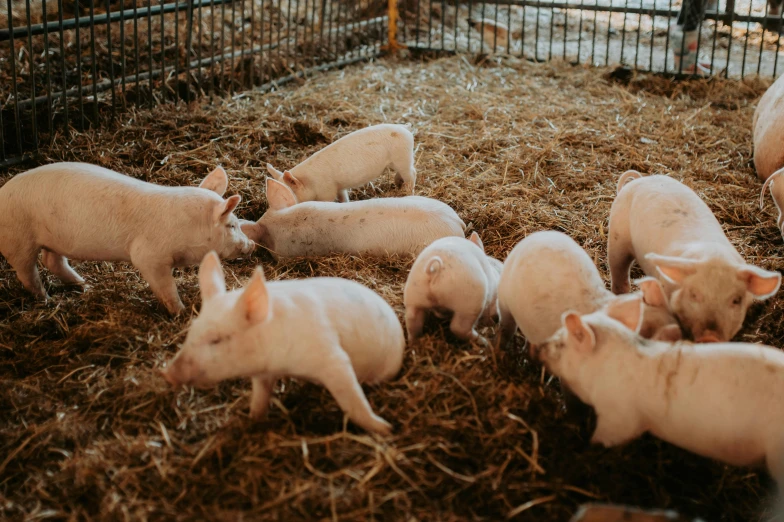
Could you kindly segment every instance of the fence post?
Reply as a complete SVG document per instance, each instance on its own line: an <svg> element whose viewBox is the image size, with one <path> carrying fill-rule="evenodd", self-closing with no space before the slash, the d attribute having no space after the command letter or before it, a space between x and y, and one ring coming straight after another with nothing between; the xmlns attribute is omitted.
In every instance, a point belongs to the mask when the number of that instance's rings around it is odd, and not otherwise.
<svg viewBox="0 0 784 522"><path fill-rule="evenodd" d="M399 17L398 3L397 0L388 0L388 45L382 46L382 50L389 51L393 51L406 48L406 46L397 41L397 25Z"/></svg>

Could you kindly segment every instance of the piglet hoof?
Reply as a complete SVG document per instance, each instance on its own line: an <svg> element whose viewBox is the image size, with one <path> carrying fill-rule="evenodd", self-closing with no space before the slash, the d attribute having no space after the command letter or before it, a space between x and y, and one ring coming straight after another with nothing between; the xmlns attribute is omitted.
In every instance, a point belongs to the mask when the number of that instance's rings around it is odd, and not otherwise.
<svg viewBox="0 0 784 522"><path fill-rule="evenodd" d="M368 432L369 431L376 433L380 435L385 436L391 435L392 431L392 425L382 418L378 416L374 416L372 423L368 428Z"/></svg>
<svg viewBox="0 0 784 522"><path fill-rule="evenodd" d="M179 314L186 309L182 302L178 302L176 303L170 303L164 304L167 310L170 315L175 316L179 315Z"/></svg>
<svg viewBox="0 0 784 522"><path fill-rule="evenodd" d="M255 422L261 422L266 420L268 412L268 407L257 407L251 406L249 413L250 419Z"/></svg>
<svg viewBox="0 0 784 522"><path fill-rule="evenodd" d="M490 348L491 346L490 342L483 336L481 335L477 335L474 339L474 340L477 344L483 348Z"/></svg>

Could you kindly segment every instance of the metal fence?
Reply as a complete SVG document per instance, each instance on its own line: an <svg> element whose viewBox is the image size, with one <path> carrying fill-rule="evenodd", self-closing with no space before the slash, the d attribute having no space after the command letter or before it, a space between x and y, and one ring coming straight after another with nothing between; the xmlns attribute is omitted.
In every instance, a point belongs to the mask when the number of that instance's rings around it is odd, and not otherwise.
<svg viewBox="0 0 784 522"><path fill-rule="evenodd" d="M221 95L248 88L269 89L315 70L342 65L378 55L386 38L387 0L370 0L347 3L335 0L188 0L171 3L152 0L6 0L5 13L0 18L0 160L6 165L24 158L71 129L80 130L115 119L127 107Z"/></svg>
<svg viewBox="0 0 784 522"><path fill-rule="evenodd" d="M181 0L6 0L0 19L0 165L19 161L71 130L80 130L112 120L129 107L223 95L246 88L269 89L312 71L339 66L379 55L383 50L405 47L415 51L506 53L537 61L559 58L574 62L602 65L623 64L642 70L673 72L672 25L685 1L703 13L702 0L499 0L484 1L414 0ZM782 19L775 0L724 0L705 16L698 29L697 51L706 73L738 78L749 74L777 77Z"/></svg>
<svg viewBox="0 0 784 522"><path fill-rule="evenodd" d="M401 4L399 39L411 49L457 52L514 54L537 62L557 58L572 62L600 65L625 65L638 70L677 73L684 72L673 56L675 23L682 9L696 11L696 51L705 74L739 77L754 75L776 77L781 73L779 64L780 32L782 25L781 10L777 0L722 0L711 7L698 0L501 0L466 2L448 1L407 0Z"/></svg>

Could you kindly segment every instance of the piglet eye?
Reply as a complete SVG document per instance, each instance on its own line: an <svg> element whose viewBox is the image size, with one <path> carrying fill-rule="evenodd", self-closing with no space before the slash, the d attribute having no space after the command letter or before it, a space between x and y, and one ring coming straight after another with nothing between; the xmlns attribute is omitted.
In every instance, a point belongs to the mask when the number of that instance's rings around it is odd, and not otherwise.
<svg viewBox="0 0 784 522"><path fill-rule="evenodd" d="M219 337L211 340L209 344L211 345L215 345L219 344L222 340L223 339Z"/></svg>
<svg viewBox="0 0 784 522"><path fill-rule="evenodd" d="M735 306L737 306L741 304L742 300L742 296L737 296L732 300L732 304Z"/></svg>

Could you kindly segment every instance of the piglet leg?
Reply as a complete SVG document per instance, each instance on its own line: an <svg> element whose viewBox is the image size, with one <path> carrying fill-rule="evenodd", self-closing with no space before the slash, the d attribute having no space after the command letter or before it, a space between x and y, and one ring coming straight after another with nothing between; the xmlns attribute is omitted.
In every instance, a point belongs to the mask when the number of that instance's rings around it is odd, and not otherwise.
<svg viewBox="0 0 784 522"><path fill-rule="evenodd" d="M63 256L43 248L42 258L42 262L47 269L64 283L69 284L82 285L86 282L80 275L73 270L68 263L68 260Z"/></svg>
<svg viewBox="0 0 784 522"><path fill-rule="evenodd" d="M6 254L5 256L8 262L15 271L19 280L28 291L41 298L48 299L48 296L44 288L37 266L37 260L39 249L32 246L27 246Z"/></svg>
<svg viewBox="0 0 784 522"><path fill-rule="evenodd" d="M476 331L475 328L479 313L464 313L455 313L450 324L450 329L457 337L471 341L475 341L484 346L488 345L487 340Z"/></svg>
<svg viewBox="0 0 784 522"><path fill-rule="evenodd" d="M406 327L408 334L408 340L409 344L413 344L422 334L426 313L424 309L413 307L409 307L406 311L405 321L406 319Z"/></svg>
<svg viewBox="0 0 784 522"><path fill-rule="evenodd" d="M615 409L611 415L604 414L604 415L597 414L597 424L591 442L595 444L599 443L607 447L622 445L642 435L644 430L640 428L637 418L629 412L622 409Z"/></svg>
<svg viewBox="0 0 784 522"><path fill-rule="evenodd" d="M340 190L338 194L338 201L342 203L346 203L349 202L349 197L348 190L343 189L345 190Z"/></svg>
<svg viewBox="0 0 784 522"><path fill-rule="evenodd" d="M250 402L250 417L255 420L263 419L266 416L269 409L269 405L275 383L275 379L263 376L254 376L252 379L252 390Z"/></svg>
<svg viewBox="0 0 784 522"><path fill-rule="evenodd" d="M506 349L515 334L517 327L516 322L510 310L502 306L499 301L499 322L498 331L495 343L496 345L496 349Z"/></svg>
<svg viewBox="0 0 784 522"><path fill-rule="evenodd" d="M359 383L348 355L338 346L330 357L330 361L322 365L319 370L319 379L333 396L339 405L347 414L352 421L368 431L386 435L390 434L392 429L391 425L373 412Z"/></svg>
<svg viewBox="0 0 784 522"><path fill-rule="evenodd" d="M170 263L164 263L157 259L151 259L149 255L145 253L136 253L131 251L131 262L138 268L154 294L164 305L171 315L176 315L185 308L178 294L176 283L172 275L172 267Z"/></svg>

